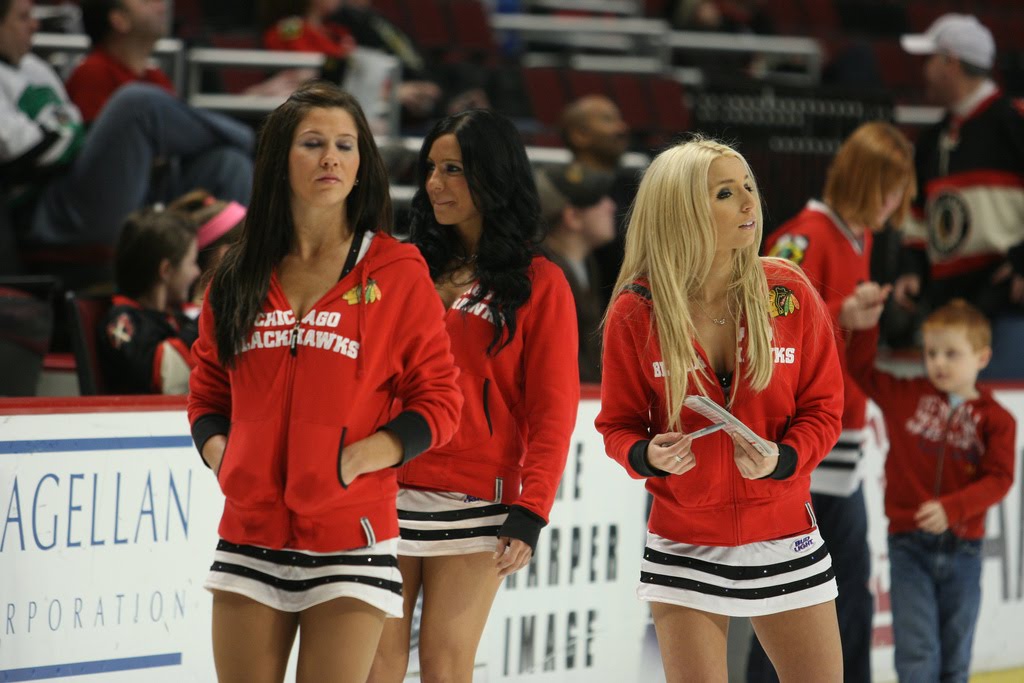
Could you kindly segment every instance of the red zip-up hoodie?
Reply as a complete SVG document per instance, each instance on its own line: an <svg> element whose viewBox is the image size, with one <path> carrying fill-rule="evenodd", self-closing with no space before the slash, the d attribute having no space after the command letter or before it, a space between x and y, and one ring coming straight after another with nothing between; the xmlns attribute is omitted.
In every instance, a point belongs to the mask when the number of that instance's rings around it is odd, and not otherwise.
<svg viewBox="0 0 1024 683"><path fill-rule="evenodd" d="M534 547L541 528L546 523L563 472L579 406L580 389L577 358L578 336L574 300L563 272L543 256L535 256L527 274L532 285L528 301L517 310L517 329L512 341L495 355L486 352L495 331L485 301L469 308L470 292L457 299L444 316L460 375L459 379L465 401L458 432L448 445L434 449L400 468L399 481L402 487L461 492L480 499L512 504L509 516L499 535L517 538Z"/></svg>
<svg viewBox="0 0 1024 683"><path fill-rule="evenodd" d="M817 292L786 264L764 260L773 318L773 373L769 386L757 394L748 386L742 361L747 349L741 320L737 363L732 382L730 412L761 437L780 444L780 464L772 477L754 480L743 479L734 462L734 444L728 435L720 431L697 439L692 446L698 465L683 475L673 475L651 468L645 456L650 438L668 431L664 386L664 366L654 322L649 283L639 281L617 296L605 325L601 409L595 425L603 435L607 453L636 478L648 477L646 487L654 497L648 529L672 541L699 545L734 546L797 535L815 528L809 492L810 473L834 445L842 427L843 383L830 321ZM687 380L691 395L702 391L719 404L728 405L720 384L693 370ZM705 418L684 407L681 417L681 430L689 433L709 424ZM703 349L693 341L704 367L711 367Z"/></svg>
<svg viewBox="0 0 1024 683"><path fill-rule="evenodd" d="M385 428L402 441L404 460L448 441L455 432L462 401L441 307L426 266L417 249L378 232L362 260L311 308L301 321L296 320L274 272L262 310L232 370L225 370L218 360L212 306L203 306L199 337L192 350L197 363L191 377L188 413L198 449L215 433L228 433L228 444L217 476L226 499L219 530L221 538L234 543L327 552L363 547L398 535L396 469L389 468L359 476L345 488L338 471L345 446Z"/></svg>
<svg viewBox="0 0 1024 683"><path fill-rule="evenodd" d="M848 366L851 376L883 412L890 445L885 465L886 482L884 502L890 535L919 530L913 516L924 502L937 499L942 505L952 532L963 539L979 539L984 536L986 511L1006 495L1013 483L1015 451L1015 421L1012 415L996 402L989 391L979 388L980 396L953 409L946 394L935 388L927 378L897 378L874 368L879 333L876 327L870 330L854 332L847 346Z"/></svg>

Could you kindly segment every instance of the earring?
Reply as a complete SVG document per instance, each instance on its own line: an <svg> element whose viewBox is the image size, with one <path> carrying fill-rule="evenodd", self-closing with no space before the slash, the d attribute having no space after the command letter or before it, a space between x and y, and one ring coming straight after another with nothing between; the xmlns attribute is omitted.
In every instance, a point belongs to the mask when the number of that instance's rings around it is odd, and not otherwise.
<svg viewBox="0 0 1024 683"><path fill-rule="evenodd" d="M354 182L354 185L358 185L359 183L359 178L356 178Z"/></svg>

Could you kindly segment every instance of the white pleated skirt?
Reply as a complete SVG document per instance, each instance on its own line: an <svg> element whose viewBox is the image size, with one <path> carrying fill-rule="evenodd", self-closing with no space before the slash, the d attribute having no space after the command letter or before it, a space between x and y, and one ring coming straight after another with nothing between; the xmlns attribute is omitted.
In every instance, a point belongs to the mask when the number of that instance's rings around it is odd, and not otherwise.
<svg viewBox="0 0 1024 683"><path fill-rule="evenodd" d="M380 609L390 617L401 617L403 613L402 580L397 561L398 538L392 538L375 543L369 547L333 553L318 553L309 551L265 549L257 546L233 544L220 539L204 588L238 593L278 610L289 612L298 612L335 598L346 597L358 599Z"/></svg>
<svg viewBox="0 0 1024 683"><path fill-rule="evenodd" d="M413 489L401 489L396 497L401 538L398 547L398 555L420 557L458 555L496 551L498 531L507 518L508 505L478 499L461 493L428 491Z"/></svg>
<svg viewBox="0 0 1024 683"><path fill-rule="evenodd" d="M674 604L716 614L740 617L763 616L828 602L837 598L838 591L830 556L820 535L816 529L809 533L793 537L732 547L700 546L674 542L649 532L641 568L641 575L637 595L641 600Z"/></svg>

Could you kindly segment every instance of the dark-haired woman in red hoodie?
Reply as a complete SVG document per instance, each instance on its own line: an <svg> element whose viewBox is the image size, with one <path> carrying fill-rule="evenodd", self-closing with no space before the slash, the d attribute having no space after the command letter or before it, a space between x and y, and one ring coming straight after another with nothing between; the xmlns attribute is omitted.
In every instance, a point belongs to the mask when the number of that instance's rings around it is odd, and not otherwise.
<svg viewBox="0 0 1024 683"><path fill-rule="evenodd" d="M315 83L299 89L266 120L258 143L254 191L243 234L216 272L202 311L188 409L194 439L206 463L215 471L226 500L219 531L221 537L205 587L213 591L213 646L219 681L282 681L295 635L299 630L298 681L365 681L386 616L402 616L402 583L397 564L396 466L451 439L462 404L440 304L418 250L386 235L391 217L387 176L364 116L354 99L331 84Z"/></svg>
<svg viewBox="0 0 1024 683"><path fill-rule="evenodd" d="M495 111L472 110L443 119L427 135L419 156L419 189L413 201L412 240L424 255L446 312L445 318L465 400L459 431L451 442L401 467L398 503L401 534L399 560L406 588L406 619L387 623L371 678L376 683L404 680L408 661L412 611L421 588L424 602L420 629L420 673L424 680L471 681L475 655L492 603L503 577L527 565L550 512L565 463L579 403L575 305L567 282L557 265L538 255L539 201L525 148L513 124Z"/></svg>

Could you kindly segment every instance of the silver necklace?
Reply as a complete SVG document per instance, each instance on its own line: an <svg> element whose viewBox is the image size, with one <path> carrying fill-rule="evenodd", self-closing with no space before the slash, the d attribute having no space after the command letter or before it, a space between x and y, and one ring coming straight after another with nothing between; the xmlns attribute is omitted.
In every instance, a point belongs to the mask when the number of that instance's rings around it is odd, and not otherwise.
<svg viewBox="0 0 1024 683"><path fill-rule="evenodd" d="M698 299L694 299L703 312L705 316L709 319L716 325L720 326L724 326L727 322L729 317L729 313L727 311L726 315L720 318L716 318L710 315L705 307L702 302Z"/></svg>

